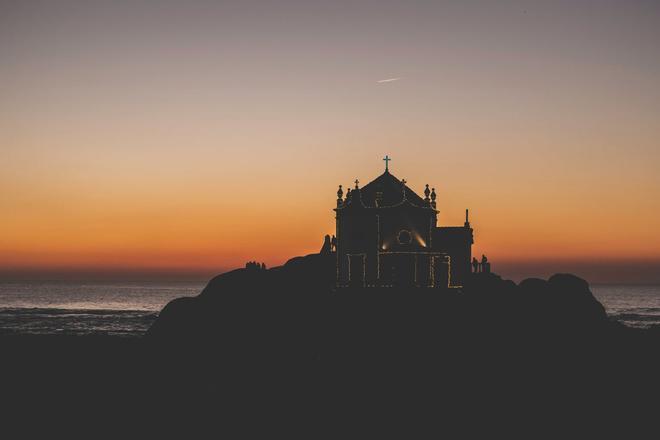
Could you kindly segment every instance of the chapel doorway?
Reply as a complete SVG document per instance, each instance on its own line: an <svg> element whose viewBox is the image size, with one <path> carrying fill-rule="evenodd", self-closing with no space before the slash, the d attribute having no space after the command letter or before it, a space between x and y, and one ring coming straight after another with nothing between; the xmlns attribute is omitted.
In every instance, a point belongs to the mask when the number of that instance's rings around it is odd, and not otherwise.
<svg viewBox="0 0 660 440"><path fill-rule="evenodd" d="M349 263L349 285L352 287L365 287L366 269L366 260L365 262L366 255L362 254L354 254L352 255L348 255Z"/></svg>
<svg viewBox="0 0 660 440"><path fill-rule="evenodd" d="M410 253L382 253L380 256L380 268L379 277L380 285L395 287L409 287L417 285L417 255Z"/></svg>
<svg viewBox="0 0 660 440"><path fill-rule="evenodd" d="M434 256L433 259L433 283L434 287L445 288L449 287L450 279L450 264L448 256Z"/></svg>

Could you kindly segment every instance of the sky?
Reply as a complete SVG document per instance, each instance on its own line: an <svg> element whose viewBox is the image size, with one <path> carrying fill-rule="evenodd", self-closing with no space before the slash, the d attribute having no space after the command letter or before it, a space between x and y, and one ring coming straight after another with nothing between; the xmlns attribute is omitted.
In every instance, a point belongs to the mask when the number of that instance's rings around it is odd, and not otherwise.
<svg viewBox="0 0 660 440"><path fill-rule="evenodd" d="M495 271L514 279L568 271L598 282L660 283L660 1L396 1L235 1L0 1L0 279L100 277L206 277L257 259L273 267L294 256L319 251L324 234L333 233L337 184L349 185L356 177L365 184L383 172L383 155L391 156L390 171L421 194L426 183L437 188L440 225L463 224L464 209L469 207L475 234L474 254L487 254Z"/></svg>

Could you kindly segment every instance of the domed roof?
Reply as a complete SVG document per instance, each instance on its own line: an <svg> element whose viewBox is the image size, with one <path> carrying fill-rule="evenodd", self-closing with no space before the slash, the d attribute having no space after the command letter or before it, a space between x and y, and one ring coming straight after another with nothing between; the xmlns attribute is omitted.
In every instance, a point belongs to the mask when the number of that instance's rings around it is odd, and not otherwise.
<svg viewBox="0 0 660 440"><path fill-rule="evenodd" d="M387 207L397 205L403 202L404 198L404 187L405 189L405 199L415 205L422 207L428 206L424 200L400 180L386 170L383 174L359 190L363 204L369 207L375 207L377 197L380 201L378 207Z"/></svg>

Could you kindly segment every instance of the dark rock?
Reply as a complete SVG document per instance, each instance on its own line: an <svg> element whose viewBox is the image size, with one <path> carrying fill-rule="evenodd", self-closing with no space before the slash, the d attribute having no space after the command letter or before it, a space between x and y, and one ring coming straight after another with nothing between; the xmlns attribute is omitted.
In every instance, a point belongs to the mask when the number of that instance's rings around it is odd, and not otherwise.
<svg viewBox="0 0 660 440"><path fill-rule="evenodd" d="M173 301L165 308L148 334L148 339L157 343L177 341L189 348L214 346L219 348L213 354L214 362L286 362L296 359L322 359L329 362L353 362L372 363L395 357L397 364L405 355L411 360L439 363L444 356L460 354L468 345L475 356L494 349L519 354L521 349L530 349L536 353L555 353L557 346L566 347L574 341L597 344L613 329L602 306L593 296L586 281L572 275L558 274L548 280L526 279L518 285L491 273L475 274L463 288L445 290L392 288L334 289L335 262L333 254L314 254L290 259L284 266L258 271L237 270L214 277L197 298Z"/></svg>

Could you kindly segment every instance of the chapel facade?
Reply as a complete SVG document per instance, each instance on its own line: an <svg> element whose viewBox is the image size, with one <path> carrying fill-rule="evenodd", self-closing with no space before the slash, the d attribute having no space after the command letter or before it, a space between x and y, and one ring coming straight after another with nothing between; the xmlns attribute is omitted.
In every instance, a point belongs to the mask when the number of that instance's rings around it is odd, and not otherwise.
<svg viewBox="0 0 660 440"><path fill-rule="evenodd" d="M337 287L394 287L398 286L440 288L460 287L471 272L473 230L470 226L467 209L464 226L438 226L437 195L434 188L425 187L423 199L408 187L405 180L400 180L390 173L388 163L390 159L385 156L386 165L384 173L361 189L356 178L354 189L348 189L345 198L342 185L337 192L336 215Z"/></svg>

